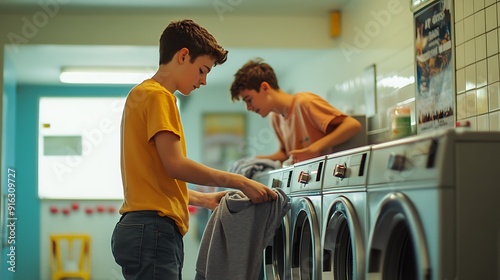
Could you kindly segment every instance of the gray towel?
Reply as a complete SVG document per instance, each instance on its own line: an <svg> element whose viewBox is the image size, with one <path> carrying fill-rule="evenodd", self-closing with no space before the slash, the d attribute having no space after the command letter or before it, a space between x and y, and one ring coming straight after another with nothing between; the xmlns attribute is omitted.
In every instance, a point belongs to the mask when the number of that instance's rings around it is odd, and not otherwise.
<svg viewBox="0 0 500 280"><path fill-rule="evenodd" d="M196 268L196 280L249 280L258 279L260 273L263 257L263 251L272 239L283 218L290 208L290 201L286 194L280 189L272 189L279 195L276 201L259 204L253 204L241 191L230 191L221 200L220 204L214 211L209 220L201 242Z"/></svg>
<svg viewBox="0 0 500 280"><path fill-rule="evenodd" d="M277 169L282 167L281 162L279 161L274 161L269 159L257 158L249 157L251 158L245 158L235 161L232 165L228 170L228 172L239 174L251 179L256 175L262 172Z"/></svg>

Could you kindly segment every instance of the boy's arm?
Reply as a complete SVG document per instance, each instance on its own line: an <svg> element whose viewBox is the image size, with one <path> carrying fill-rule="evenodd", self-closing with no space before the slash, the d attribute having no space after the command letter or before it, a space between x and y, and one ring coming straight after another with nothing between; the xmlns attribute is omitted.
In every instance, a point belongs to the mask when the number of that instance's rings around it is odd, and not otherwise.
<svg viewBox="0 0 500 280"><path fill-rule="evenodd" d="M291 151L290 154L293 158L293 162L296 162L320 156L324 153L322 152L333 146L336 146L345 142L351 138L359 132L362 126L357 120L349 116L346 116L343 121L339 124L333 129L333 124L329 124L332 128L329 133L322 138L313 143L309 146L305 148Z"/></svg>
<svg viewBox="0 0 500 280"><path fill-rule="evenodd" d="M189 203L189 205L197 206L213 210L217 207L222 197L224 197L227 192L225 191L206 193L201 192L190 189L188 189Z"/></svg>
<svg viewBox="0 0 500 280"><path fill-rule="evenodd" d="M207 186L216 186L230 188L234 188L240 190L248 196L253 203L260 203L277 199L277 195L274 191L262 184L247 178L242 175L223 171L211 168L191 160L184 156L179 137L173 133L168 131L160 131L154 136L154 140L158 154L166 171L170 177L195 184Z"/></svg>
<svg viewBox="0 0 500 280"><path fill-rule="evenodd" d="M270 160L283 162L288 159L288 155L282 150L281 149L279 150L273 154L269 155L262 155L254 156L257 158L270 159Z"/></svg>

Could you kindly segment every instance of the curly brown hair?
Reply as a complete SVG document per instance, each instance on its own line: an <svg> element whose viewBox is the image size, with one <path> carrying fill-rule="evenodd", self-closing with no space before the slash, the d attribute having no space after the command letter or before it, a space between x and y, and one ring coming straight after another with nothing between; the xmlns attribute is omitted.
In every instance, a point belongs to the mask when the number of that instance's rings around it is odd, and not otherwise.
<svg viewBox="0 0 500 280"><path fill-rule="evenodd" d="M236 101L240 99L239 93L244 90L254 90L259 92L262 82L267 82L271 88L278 90L279 88L277 79L274 71L272 67L268 64L263 62L262 58L258 58L249 61L238 70L235 74L235 78L230 88L231 96L232 101Z"/></svg>
<svg viewBox="0 0 500 280"><path fill-rule="evenodd" d="M191 57L190 62L193 63L196 58L203 55L207 55L214 59L215 59L215 65L223 64L227 59L228 51L224 49L219 45L214 37L203 27L188 18L183 20L175 21L170 22L161 35L159 42L159 49L160 55L159 64L165 64L171 61L176 52L183 48L187 48Z"/></svg>

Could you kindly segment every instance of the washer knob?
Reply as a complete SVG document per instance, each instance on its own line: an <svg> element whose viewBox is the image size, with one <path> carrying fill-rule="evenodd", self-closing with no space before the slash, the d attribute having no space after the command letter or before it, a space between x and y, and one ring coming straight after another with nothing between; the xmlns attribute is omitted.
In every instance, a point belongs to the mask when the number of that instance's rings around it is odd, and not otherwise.
<svg viewBox="0 0 500 280"><path fill-rule="evenodd" d="M341 179L345 178L347 169L347 166L345 162L343 165L339 164L336 164L334 169L333 176L337 177Z"/></svg>
<svg viewBox="0 0 500 280"><path fill-rule="evenodd" d="M406 157L403 155L397 154L391 153L393 154L390 154L388 162L388 168L391 170L400 171L404 170L405 166Z"/></svg>
<svg viewBox="0 0 500 280"><path fill-rule="evenodd" d="M302 171L301 171L298 177L298 182L300 183L307 184L309 181L311 177L309 173Z"/></svg>
<svg viewBox="0 0 500 280"><path fill-rule="evenodd" d="M278 179L274 178L272 179L272 183L271 187L274 188L281 188L281 181Z"/></svg>

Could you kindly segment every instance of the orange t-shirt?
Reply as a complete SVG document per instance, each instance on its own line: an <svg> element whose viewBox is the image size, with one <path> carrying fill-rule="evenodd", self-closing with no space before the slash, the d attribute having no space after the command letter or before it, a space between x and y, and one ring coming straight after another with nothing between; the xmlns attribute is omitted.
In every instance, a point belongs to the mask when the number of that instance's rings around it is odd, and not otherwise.
<svg viewBox="0 0 500 280"><path fill-rule="evenodd" d="M154 140L155 134L161 131L169 131L179 136L185 156L186 148L184 134L179 111L176 102L176 97L154 80L149 79L138 85L131 90L126 100L122 118L121 145L121 166L124 197L124 201L120 210L121 214L133 211L151 210L156 211L162 216L167 216L175 221L182 235L187 232L189 223L188 202L188 191L186 182L171 178L165 170L158 154Z"/></svg>
<svg viewBox="0 0 500 280"><path fill-rule="evenodd" d="M340 123L347 115L332 106L325 100L319 96L308 92L298 93L293 95L293 101L290 110L286 116L274 113L271 116L271 123L277 135L280 147L287 154L292 150L299 149L307 147L327 134L327 129L329 124L335 125ZM329 151L325 151L325 154L333 152L333 146Z"/></svg>

